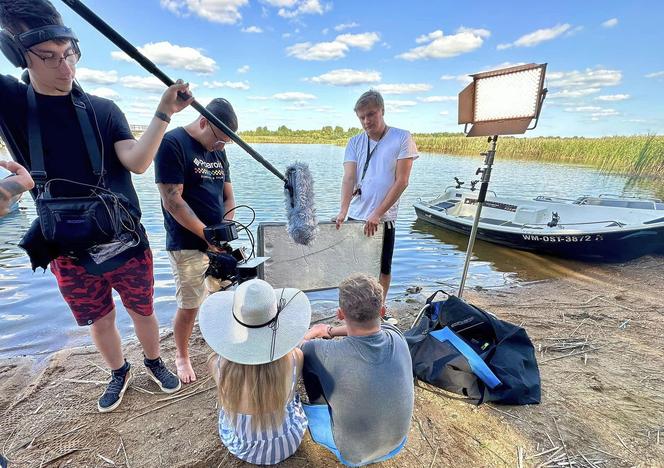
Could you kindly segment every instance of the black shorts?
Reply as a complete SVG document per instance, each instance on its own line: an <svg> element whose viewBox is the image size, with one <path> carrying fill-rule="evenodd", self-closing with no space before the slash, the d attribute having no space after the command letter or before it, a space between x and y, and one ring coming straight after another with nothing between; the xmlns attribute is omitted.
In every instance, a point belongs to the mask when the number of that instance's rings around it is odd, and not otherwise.
<svg viewBox="0 0 664 468"><path fill-rule="evenodd" d="M381 274L390 275L391 271L393 255L395 243L395 232L396 230L394 221L388 221L384 223L383 242L381 257Z"/></svg>

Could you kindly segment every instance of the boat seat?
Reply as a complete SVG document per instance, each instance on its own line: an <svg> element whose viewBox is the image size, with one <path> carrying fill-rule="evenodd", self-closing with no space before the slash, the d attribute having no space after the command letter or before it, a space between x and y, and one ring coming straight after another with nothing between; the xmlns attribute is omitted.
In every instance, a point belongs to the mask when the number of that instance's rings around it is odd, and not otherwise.
<svg viewBox="0 0 664 468"><path fill-rule="evenodd" d="M549 210L542 208L536 208L527 206L517 207L516 213L515 211L513 222L516 224L531 224L535 225L548 223L551 219L551 213Z"/></svg>

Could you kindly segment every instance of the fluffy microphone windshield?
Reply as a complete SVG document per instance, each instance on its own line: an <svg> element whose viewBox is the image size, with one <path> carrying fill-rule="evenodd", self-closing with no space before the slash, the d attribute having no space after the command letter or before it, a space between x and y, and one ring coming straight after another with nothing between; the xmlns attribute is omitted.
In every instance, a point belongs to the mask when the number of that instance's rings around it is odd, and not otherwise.
<svg viewBox="0 0 664 468"><path fill-rule="evenodd" d="M287 228L289 236L297 243L303 245L308 245L314 240L318 230L318 223L315 212L314 203L313 179L307 164L300 162L296 162L287 168L285 176L288 182L285 190L286 200L287 220L288 218Z"/></svg>

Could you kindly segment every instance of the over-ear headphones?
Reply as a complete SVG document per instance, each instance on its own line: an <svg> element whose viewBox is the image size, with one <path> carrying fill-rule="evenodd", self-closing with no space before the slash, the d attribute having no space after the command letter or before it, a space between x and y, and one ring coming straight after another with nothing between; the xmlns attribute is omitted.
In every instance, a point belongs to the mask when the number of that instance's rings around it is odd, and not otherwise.
<svg viewBox="0 0 664 468"><path fill-rule="evenodd" d="M70 28L59 25L49 25L30 30L14 36L4 30L0 31L0 49L12 65L21 68L27 68L27 62L25 56L27 50L37 44L55 39L70 39L75 48L78 50L77 44L78 40L76 36Z"/></svg>

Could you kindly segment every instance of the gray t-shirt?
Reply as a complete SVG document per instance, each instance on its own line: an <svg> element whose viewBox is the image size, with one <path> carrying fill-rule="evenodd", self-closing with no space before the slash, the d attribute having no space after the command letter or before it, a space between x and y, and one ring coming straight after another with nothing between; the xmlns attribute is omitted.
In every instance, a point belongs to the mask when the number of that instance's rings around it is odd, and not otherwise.
<svg viewBox="0 0 664 468"><path fill-rule="evenodd" d="M305 370L318 376L324 394L331 408L334 440L343 458L354 464L365 463L385 455L397 447L408 433L414 405L414 384L411 359L406 341L400 331L391 325L383 324L380 332L364 337L353 336L335 340L310 340L303 345Z"/></svg>

